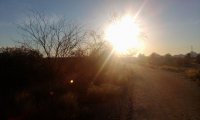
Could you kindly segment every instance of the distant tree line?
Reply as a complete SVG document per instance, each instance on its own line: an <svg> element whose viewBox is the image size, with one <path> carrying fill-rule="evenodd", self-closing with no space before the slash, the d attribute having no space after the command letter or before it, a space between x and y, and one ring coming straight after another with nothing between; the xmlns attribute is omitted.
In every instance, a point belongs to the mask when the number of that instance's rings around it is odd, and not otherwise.
<svg viewBox="0 0 200 120"><path fill-rule="evenodd" d="M177 66L185 67L189 67L193 64L200 64L200 54L198 54L198 55L194 57L189 54L191 53L188 53L184 55L177 55L173 56L170 54L169 53L164 55L163 56L156 53L152 53L151 55L147 56L141 54L138 56L138 60L139 58L140 62L144 62L160 66L163 65L175 66L179 67Z"/></svg>

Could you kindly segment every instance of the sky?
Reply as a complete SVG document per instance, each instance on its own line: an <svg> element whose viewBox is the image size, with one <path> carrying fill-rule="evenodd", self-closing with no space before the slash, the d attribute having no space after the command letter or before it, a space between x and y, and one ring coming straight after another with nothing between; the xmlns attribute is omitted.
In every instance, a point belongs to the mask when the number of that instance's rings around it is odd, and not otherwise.
<svg viewBox="0 0 200 120"><path fill-rule="evenodd" d="M200 0L0 0L0 46L13 46L16 40L20 39L20 35L16 28L16 24L24 20L27 12L31 10L35 10L43 12L47 14L52 15L64 16L67 20L71 20L83 24L89 28L94 29L103 29L107 24L113 14L118 14L123 16L128 13L134 16L140 9L137 19L143 32L147 35L147 39L145 41L145 46L144 54L148 55L154 52L161 54L171 53L172 54L184 54L189 52L192 45L195 52L200 52Z"/></svg>

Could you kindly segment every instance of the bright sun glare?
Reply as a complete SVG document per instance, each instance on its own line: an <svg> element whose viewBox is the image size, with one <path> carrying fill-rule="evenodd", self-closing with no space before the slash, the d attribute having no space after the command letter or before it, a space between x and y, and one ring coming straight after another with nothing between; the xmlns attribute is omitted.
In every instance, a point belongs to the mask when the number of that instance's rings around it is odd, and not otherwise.
<svg viewBox="0 0 200 120"><path fill-rule="evenodd" d="M129 15L127 15L111 23L107 28L105 32L106 38L111 44L116 52L120 54L124 54L128 52L130 50L141 51L144 47L144 45L140 39L139 40L140 29L138 25L135 21L133 17Z"/></svg>

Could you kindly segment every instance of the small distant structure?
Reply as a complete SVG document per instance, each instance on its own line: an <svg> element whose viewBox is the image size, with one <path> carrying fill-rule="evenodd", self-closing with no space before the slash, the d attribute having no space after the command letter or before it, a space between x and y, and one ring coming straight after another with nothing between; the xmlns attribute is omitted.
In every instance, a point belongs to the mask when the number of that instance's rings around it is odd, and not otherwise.
<svg viewBox="0 0 200 120"><path fill-rule="evenodd" d="M193 51L193 46L191 46L191 52L189 53L190 55L190 57L195 58L198 56L198 53L197 53Z"/></svg>
<svg viewBox="0 0 200 120"><path fill-rule="evenodd" d="M199 55L196 53L197 52L192 51L190 53L190 57L195 58Z"/></svg>
<svg viewBox="0 0 200 120"><path fill-rule="evenodd" d="M174 55L173 57L179 58L183 58L187 56L188 57L192 58L196 58L198 55L197 51L196 53L195 51L194 53L193 46L190 47L190 52L185 55L183 54Z"/></svg>

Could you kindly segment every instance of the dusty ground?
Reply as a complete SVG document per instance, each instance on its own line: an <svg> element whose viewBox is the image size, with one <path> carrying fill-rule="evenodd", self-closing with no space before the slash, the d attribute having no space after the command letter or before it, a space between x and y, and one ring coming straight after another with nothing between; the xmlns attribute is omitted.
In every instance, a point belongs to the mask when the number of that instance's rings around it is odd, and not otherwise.
<svg viewBox="0 0 200 120"><path fill-rule="evenodd" d="M132 92L133 112L133 117L131 117L135 120L200 120L200 87L194 82L185 78L182 74L173 72L166 71L158 69L154 69L142 66L137 65L133 65L134 73L135 71L135 76L137 79L132 80L132 83L130 85L130 92Z"/></svg>

